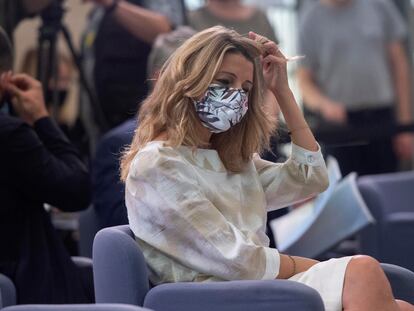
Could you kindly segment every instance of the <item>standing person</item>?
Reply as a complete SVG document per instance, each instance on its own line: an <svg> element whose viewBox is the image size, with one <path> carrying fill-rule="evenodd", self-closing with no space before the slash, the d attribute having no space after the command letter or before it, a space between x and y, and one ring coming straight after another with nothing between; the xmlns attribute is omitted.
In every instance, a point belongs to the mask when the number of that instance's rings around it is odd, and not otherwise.
<svg viewBox="0 0 414 311"><path fill-rule="evenodd" d="M265 231L267 210L279 208L307 198L326 189L328 181L326 168L320 149L303 117L288 85L286 59L275 43L254 33L247 38L223 27L213 27L199 33L188 40L176 51L163 68L153 91L141 108L134 138L121 163L121 175L126 184L125 196L130 225L149 265L150 278L153 283L192 281L220 281L242 279L289 279L306 284L316 289L321 295L327 311L356 310L377 310L398 311L401 304L407 310L413 310L412 306L404 302L395 302L388 282L377 261L367 256L348 257L321 262L310 259L282 254L270 247ZM262 160L257 154L269 145L269 139L275 128L274 123L264 111L263 95L267 89L276 96L292 138L292 153L287 162L277 164Z"/></svg>
<svg viewBox="0 0 414 311"><path fill-rule="evenodd" d="M171 16L175 11L173 8L179 7L177 0L171 1L151 0L85 0L98 5L91 17L91 22L86 31L84 38L84 51L87 57L92 57L93 64L86 64L90 77L93 82L100 106L103 111L109 129L118 125L135 115L139 103L146 97L148 90L146 67L152 43L159 34L171 31L174 26L180 23L179 19Z"/></svg>
<svg viewBox="0 0 414 311"><path fill-rule="evenodd" d="M300 27L299 42L301 53L307 55L297 72L305 106L312 111L319 113L323 121L335 125L349 125L360 131L380 125L379 129L390 127L395 123L406 124L412 122L410 89L409 66L402 42L407 34L403 21L392 1L384 0L320 0L311 4L303 13ZM344 146L326 149L327 153L331 154L337 158L344 174L355 171L361 174L369 174L391 172L397 169L398 159L406 160L412 157L412 134L401 133L393 137L374 139L361 146Z"/></svg>
<svg viewBox="0 0 414 311"><path fill-rule="evenodd" d="M2 73L0 81L0 103L7 96L11 98L13 109L19 117L0 112L0 143L1 147L0 160L0 195L1 199L0 216L0 272L10 278L16 286L18 303L82 303L93 302L93 287L90 279L80 273L72 261L60 237L53 227L48 213L44 207L45 202L64 211L72 212L84 209L88 206L90 198L90 186L89 175L77 152L49 116L44 102L42 86L38 81L25 74Z"/></svg>
<svg viewBox="0 0 414 311"><path fill-rule="evenodd" d="M189 25L196 30L200 31L213 26L220 25L234 30L242 34L246 34L251 30L262 34L271 40L276 42L277 40L273 29L265 13L255 7L246 5L240 0L207 0L205 5L194 11L190 11L188 14Z"/></svg>

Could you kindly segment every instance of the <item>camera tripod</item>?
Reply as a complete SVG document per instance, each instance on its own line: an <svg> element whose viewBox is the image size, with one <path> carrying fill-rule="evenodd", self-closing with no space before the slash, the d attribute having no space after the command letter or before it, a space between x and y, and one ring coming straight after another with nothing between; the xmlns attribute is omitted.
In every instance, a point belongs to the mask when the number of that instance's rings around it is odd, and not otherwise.
<svg viewBox="0 0 414 311"><path fill-rule="evenodd" d="M37 77L42 82L44 94L46 94L50 81L57 86L58 72L58 60L56 47L59 32L61 32L66 43L79 74L81 86L86 91L92 107L97 125L102 129L108 129L105 117L95 95L87 81L81 63L80 58L75 49L69 32L66 26L61 22L65 11L63 7L63 0L54 0L48 7L44 9L40 15L42 20L42 24L39 29L39 35L38 44L39 50L37 64ZM55 87L51 98L54 111L58 111L59 101L59 96L58 91Z"/></svg>

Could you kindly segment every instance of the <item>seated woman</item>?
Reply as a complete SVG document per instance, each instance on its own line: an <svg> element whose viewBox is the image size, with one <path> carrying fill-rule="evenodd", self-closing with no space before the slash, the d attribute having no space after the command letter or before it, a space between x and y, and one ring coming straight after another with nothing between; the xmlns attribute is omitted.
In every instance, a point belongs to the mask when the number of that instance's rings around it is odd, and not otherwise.
<svg viewBox="0 0 414 311"><path fill-rule="evenodd" d="M121 163L122 177L126 184L126 202L130 224L150 268L152 283L195 281L220 281L242 279L289 279L309 285L319 292L328 311L351 310L414 310L408 303L394 299L388 282L377 261L367 256L348 257L321 262L310 259L286 255L268 247L269 241L265 233L266 211L286 206L314 195L326 189L328 182L326 168L319 147L297 105L288 84L286 65L287 60L274 43L254 33L247 38L223 27L213 27L194 35L178 49L164 66L153 91L141 108L135 136ZM257 154L268 147L270 137L275 129L275 121L265 114L263 98L266 92L272 92L277 99L291 134L293 144L291 157L281 165L262 160Z"/></svg>

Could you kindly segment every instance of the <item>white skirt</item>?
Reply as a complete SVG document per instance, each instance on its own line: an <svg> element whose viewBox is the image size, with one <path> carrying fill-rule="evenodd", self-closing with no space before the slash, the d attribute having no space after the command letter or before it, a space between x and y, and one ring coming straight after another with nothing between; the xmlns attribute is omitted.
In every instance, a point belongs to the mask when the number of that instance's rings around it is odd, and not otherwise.
<svg viewBox="0 0 414 311"><path fill-rule="evenodd" d="M321 262L313 266L307 271L292 276L289 280L300 282L315 289L321 296L325 307L325 311L342 311L342 297L345 273L347 265L352 258L352 256L347 257L336 258Z"/></svg>

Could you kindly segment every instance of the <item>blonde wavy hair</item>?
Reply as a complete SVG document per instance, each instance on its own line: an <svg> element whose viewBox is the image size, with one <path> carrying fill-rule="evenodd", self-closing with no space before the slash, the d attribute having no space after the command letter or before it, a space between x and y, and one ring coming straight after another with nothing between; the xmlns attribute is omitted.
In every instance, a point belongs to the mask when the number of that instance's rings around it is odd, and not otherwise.
<svg viewBox="0 0 414 311"><path fill-rule="evenodd" d="M269 141L276 128L276 120L265 113L263 105L264 82L259 58L262 52L261 46L252 40L243 36L232 30L219 26L214 26L196 34L182 44L171 56L163 66L159 77L152 92L141 106L138 118L138 125L132 143L124 152L121 159L121 179L125 182L132 161L141 148L165 131L167 135L166 146L177 147L181 145L191 146L195 148L205 146L205 142L201 140L197 132L201 123L195 111L193 99L202 97L218 72L226 53L239 53L254 64L253 86L249 94L248 104L249 108L241 122L222 133L212 134L208 147L217 151L226 169L233 172L242 172L245 163L252 158L253 154L269 148Z"/></svg>

